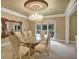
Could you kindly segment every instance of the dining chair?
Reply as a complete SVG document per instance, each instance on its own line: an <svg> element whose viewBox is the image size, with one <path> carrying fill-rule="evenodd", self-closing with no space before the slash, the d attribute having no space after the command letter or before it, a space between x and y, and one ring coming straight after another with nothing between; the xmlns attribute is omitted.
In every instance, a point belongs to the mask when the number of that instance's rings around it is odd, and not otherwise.
<svg viewBox="0 0 79 59"><path fill-rule="evenodd" d="M15 32L15 35L21 40L19 41L23 41L27 39L26 38L22 32Z"/></svg>
<svg viewBox="0 0 79 59"><path fill-rule="evenodd" d="M25 30L27 31L23 31L24 36L27 37L32 37L32 31L30 30Z"/></svg>
<svg viewBox="0 0 79 59"><path fill-rule="evenodd" d="M13 49L12 48L13 54L13 59L22 59L23 56L27 54L28 55L30 51L30 49L28 47L20 45L20 41L18 37L14 34L10 34L12 35L8 35L10 36L8 37L10 42L11 42L12 47Z"/></svg>
<svg viewBox="0 0 79 59"><path fill-rule="evenodd" d="M31 40L29 41L35 41L35 37L33 32L30 30L26 30L28 31L23 31L24 36L29 39Z"/></svg>
<svg viewBox="0 0 79 59"><path fill-rule="evenodd" d="M40 43L35 47L36 52L42 53L46 52L49 57L49 49L50 39L50 35L49 33L47 38L44 38L44 34L41 38L41 39Z"/></svg>

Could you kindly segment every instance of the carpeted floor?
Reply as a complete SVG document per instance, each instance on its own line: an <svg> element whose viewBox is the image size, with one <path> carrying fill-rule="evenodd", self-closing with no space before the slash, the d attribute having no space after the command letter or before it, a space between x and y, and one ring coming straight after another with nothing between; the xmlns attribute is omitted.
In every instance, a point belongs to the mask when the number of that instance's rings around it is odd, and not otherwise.
<svg viewBox="0 0 79 59"><path fill-rule="evenodd" d="M77 59L77 53L76 50L77 52L75 45L73 44L67 44L69 45L66 44L54 41L51 41L50 44L49 56L48 56L45 54L41 54L37 53L35 59ZM13 57L11 49L11 47L12 46L8 45L4 47L1 47L1 59L14 59L11 57ZM28 59L26 55L25 58L22 59ZM31 59L33 59L32 57Z"/></svg>

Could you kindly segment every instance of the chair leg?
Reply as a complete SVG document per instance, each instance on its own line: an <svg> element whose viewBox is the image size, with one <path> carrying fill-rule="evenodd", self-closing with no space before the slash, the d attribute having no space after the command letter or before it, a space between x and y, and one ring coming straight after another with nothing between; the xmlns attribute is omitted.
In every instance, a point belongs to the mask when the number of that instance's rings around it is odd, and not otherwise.
<svg viewBox="0 0 79 59"><path fill-rule="evenodd" d="M45 49L47 50L47 56L49 56L49 48Z"/></svg>
<svg viewBox="0 0 79 59"><path fill-rule="evenodd" d="M28 54L29 58L30 59L31 59L30 52L30 50Z"/></svg>
<svg viewBox="0 0 79 59"><path fill-rule="evenodd" d="M47 56L49 56L49 51L47 51Z"/></svg>
<svg viewBox="0 0 79 59"><path fill-rule="evenodd" d="M14 55L15 56L13 53L13 59L14 59Z"/></svg>
<svg viewBox="0 0 79 59"><path fill-rule="evenodd" d="M23 58L21 57L21 53L19 53L19 59Z"/></svg>

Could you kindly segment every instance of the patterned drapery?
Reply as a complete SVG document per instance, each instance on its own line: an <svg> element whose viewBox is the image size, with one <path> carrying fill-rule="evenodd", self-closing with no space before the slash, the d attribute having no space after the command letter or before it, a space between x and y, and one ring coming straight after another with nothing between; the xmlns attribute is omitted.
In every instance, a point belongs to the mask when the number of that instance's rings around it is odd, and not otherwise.
<svg viewBox="0 0 79 59"><path fill-rule="evenodd" d="M5 18L1 18L1 38L4 38L10 34L11 34L16 31L21 31L22 27L20 26L22 26L22 22L18 21L9 20ZM18 24L18 25L17 26L17 24Z"/></svg>

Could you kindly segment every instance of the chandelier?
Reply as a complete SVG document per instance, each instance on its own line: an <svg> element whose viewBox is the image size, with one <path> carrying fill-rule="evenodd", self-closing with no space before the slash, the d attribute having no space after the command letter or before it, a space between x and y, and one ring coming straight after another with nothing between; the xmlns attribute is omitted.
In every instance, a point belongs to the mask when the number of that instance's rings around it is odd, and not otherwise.
<svg viewBox="0 0 79 59"><path fill-rule="evenodd" d="M31 15L30 14L29 19L35 21L39 21L43 20L43 16L42 15L37 13L38 12L33 12L35 13Z"/></svg>
<svg viewBox="0 0 79 59"><path fill-rule="evenodd" d="M30 9L28 10L35 12L33 14L29 16L30 21L31 20L38 21L43 20L43 16L42 15L37 13L36 11L40 11L48 7L48 3L44 0L27 0L26 2L25 0L24 6L26 9Z"/></svg>

